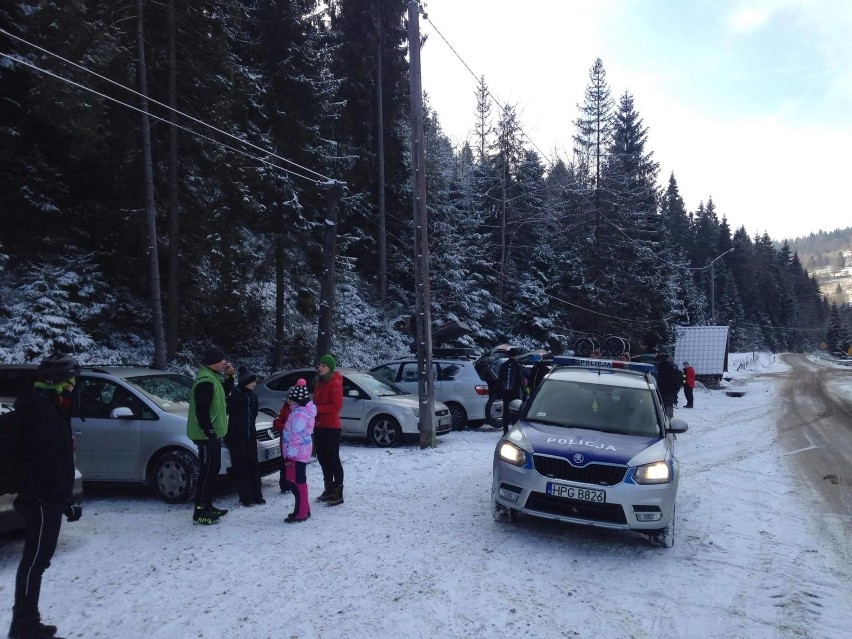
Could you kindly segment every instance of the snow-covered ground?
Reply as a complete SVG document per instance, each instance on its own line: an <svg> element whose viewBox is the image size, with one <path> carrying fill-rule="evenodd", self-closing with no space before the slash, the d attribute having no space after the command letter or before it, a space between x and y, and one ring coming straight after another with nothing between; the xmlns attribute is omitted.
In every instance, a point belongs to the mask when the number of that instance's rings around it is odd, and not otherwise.
<svg viewBox="0 0 852 639"><path fill-rule="evenodd" d="M681 469L676 546L668 550L650 546L644 536L577 527L523 517L514 525L493 522L489 498L493 449L499 434L489 428L445 435L436 448L421 451L415 445L387 451L347 442L342 450L346 476L345 504L332 508L314 504L312 519L302 524L283 524L293 497L279 494L275 477L265 478L266 507L240 509L235 492L222 495L219 505L234 508L217 527L192 526L189 506L168 506L135 489L88 490L82 521L62 527L60 545L42 589L42 614L68 638L305 638L390 637L398 638L601 637L704 637L832 639L849 636L852 620L852 551L849 519L823 515L810 490L798 484L775 430L778 380L762 373L785 370L773 355L731 357L732 383L747 394L735 399L722 391L696 390L695 409L676 411L690 423L690 431L676 440ZM0 536L0 631L8 627L21 538ZM314 496L321 486L320 468L311 463L308 478Z"/></svg>

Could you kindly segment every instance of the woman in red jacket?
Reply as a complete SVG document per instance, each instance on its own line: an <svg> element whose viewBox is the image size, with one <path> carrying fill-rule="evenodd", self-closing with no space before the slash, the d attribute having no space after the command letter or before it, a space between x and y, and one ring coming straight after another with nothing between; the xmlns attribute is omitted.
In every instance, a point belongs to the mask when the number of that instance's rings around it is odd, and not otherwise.
<svg viewBox="0 0 852 639"><path fill-rule="evenodd" d="M332 354L326 354L319 358L313 392L313 400L317 411L313 439L315 452L323 473L324 491L316 500L332 507L343 503L343 485L344 475L339 453L341 437L341 422L340 415L343 399L343 386L341 373L335 371L336 361Z"/></svg>
<svg viewBox="0 0 852 639"><path fill-rule="evenodd" d="M683 364L684 388L684 393L686 400L686 404L685 408L693 408L693 391L695 384L695 371L693 367L689 365L689 363L685 361Z"/></svg>

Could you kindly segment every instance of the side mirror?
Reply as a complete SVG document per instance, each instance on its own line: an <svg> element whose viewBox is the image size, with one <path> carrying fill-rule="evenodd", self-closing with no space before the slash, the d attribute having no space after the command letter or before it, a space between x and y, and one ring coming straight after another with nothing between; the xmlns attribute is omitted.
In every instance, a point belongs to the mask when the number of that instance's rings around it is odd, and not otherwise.
<svg viewBox="0 0 852 639"><path fill-rule="evenodd" d="M508 407L509 412L514 415L519 415L523 407L524 400L516 399L511 401Z"/></svg>
<svg viewBox="0 0 852 639"><path fill-rule="evenodd" d="M128 407L121 406L113 409L110 413L110 418L125 419L130 419L134 418L132 410Z"/></svg>
<svg viewBox="0 0 852 639"><path fill-rule="evenodd" d="M667 431L669 433L678 434L682 434L688 431L688 423L681 418L673 417L670 421Z"/></svg>
<svg viewBox="0 0 852 639"><path fill-rule="evenodd" d="M360 394L358 390L354 389L350 389L347 394L346 396L352 398L358 399L360 398Z"/></svg>

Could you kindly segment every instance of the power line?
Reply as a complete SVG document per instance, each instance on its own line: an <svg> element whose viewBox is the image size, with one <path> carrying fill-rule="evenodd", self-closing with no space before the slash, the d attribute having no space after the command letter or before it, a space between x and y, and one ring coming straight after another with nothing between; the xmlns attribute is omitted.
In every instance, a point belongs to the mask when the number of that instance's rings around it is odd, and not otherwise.
<svg viewBox="0 0 852 639"><path fill-rule="evenodd" d="M87 68L27 40L0 28L1 33L22 43L60 60L124 90L132 93L174 113L237 141L245 145L255 149L306 172L314 175L327 182L336 182L336 180L274 153L254 144L235 135L227 132L197 118L156 100L148 96L145 96L135 90ZM16 58L3 54L14 61L21 61ZM310 180L313 179L293 173L299 177ZM129 106L117 100L113 100L125 106ZM41 71L43 70L33 65L30 66ZM162 118L156 118L162 121L171 124ZM191 130L179 127L186 131L193 133ZM44 71L52 76L51 72ZM58 76L53 76L61 79L65 79ZM80 85L76 85L82 88L87 88ZM96 93L94 90L86 89ZM270 163L271 167L275 165ZM109 99L113 99L103 95Z"/></svg>
<svg viewBox="0 0 852 639"><path fill-rule="evenodd" d="M273 163L263 158L258 157L202 134L176 123L172 123L161 117L148 112L149 116L166 124L173 126L193 135L228 149L237 153L275 168L283 172L308 181L314 184L319 184L319 181ZM145 113L142 109L126 103L118 99L99 92L95 90L24 60L0 51L0 55L14 62L30 68L111 101L140 113Z"/></svg>
<svg viewBox="0 0 852 639"><path fill-rule="evenodd" d="M432 27L439 36L447 45L452 52L474 78L479 85L483 86L479 76L475 74L467 63L450 43L430 18L418 2L418 8L424 19L428 21ZM518 128L524 136L536 150L542 158L547 158L547 156L524 130L518 122ZM508 114L508 108L503 106L496 98L486 86L485 91L494 102L504 113Z"/></svg>

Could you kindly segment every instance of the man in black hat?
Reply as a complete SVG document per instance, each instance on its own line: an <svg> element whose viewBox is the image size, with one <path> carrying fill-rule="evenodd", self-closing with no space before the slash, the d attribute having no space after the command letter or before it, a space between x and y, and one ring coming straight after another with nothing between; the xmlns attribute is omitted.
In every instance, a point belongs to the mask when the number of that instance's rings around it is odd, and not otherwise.
<svg viewBox="0 0 852 639"><path fill-rule="evenodd" d="M188 437L194 441L198 447L200 467L196 488L195 508L192 519L195 523L208 525L216 522L229 511L214 507L213 500L215 486L221 466L221 440L227 432L228 424L226 405L226 398L233 388L235 371L232 364L226 360L224 351L220 347L213 345L206 350L202 359L202 365L197 374L190 395L187 428ZM225 376L224 384L222 380L223 372Z"/></svg>
<svg viewBox="0 0 852 639"><path fill-rule="evenodd" d="M256 430L255 424L258 413L258 399L254 391L257 384L257 375L245 366L240 366L237 375L237 384L227 399L228 421L228 430L225 440L231 456L231 469L238 490L241 506L250 507L267 503L261 493L261 474L257 455Z"/></svg>
<svg viewBox="0 0 852 639"><path fill-rule="evenodd" d="M74 478L73 441L69 415L70 399L80 367L75 359L67 355L55 355L44 359L38 366L34 387L16 400L14 408L22 413L23 461L24 471L14 504L15 510L24 518L25 526L23 554L16 576L13 615L8 635L9 639L55 639L56 626L42 624L39 609L39 599L43 573L49 567L56 548L63 514L70 522L79 520L82 513L81 505L71 502Z"/></svg>

